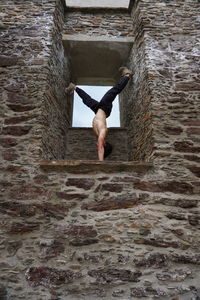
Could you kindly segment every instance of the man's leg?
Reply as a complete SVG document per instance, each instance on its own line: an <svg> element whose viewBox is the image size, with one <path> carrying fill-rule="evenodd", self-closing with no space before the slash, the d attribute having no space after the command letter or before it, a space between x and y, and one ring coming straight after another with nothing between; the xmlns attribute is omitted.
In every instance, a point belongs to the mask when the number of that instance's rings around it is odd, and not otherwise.
<svg viewBox="0 0 200 300"><path fill-rule="evenodd" d="M83 101L83 103L87 106L95 113L96 113L99 107L99 102L93 99L83 90L77 87L76 86L75 90L80 97Z"/></svg>
<svg viewBox="0 0 200 300"><path fill-rule="evenodd" d="M127 84L130 78L129 76L125 76L121 78L119 82L108 91L103 97L100 102L101 104L105 104L112 103L116 97L124 88Z"/></svg>

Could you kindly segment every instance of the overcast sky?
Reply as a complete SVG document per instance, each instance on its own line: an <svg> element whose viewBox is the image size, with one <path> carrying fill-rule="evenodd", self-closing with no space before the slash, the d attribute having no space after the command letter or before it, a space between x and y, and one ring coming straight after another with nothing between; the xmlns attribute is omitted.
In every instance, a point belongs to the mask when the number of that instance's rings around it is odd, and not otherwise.
<svg viewBox="0 0 200 300"><path fill-rule="evenodd" d="M92 121L94 117L94 113L85 105L83 103L81 99L77 94L75 91L74 96L74 105L73 118L73 122L72 126L75 127L91 127L92 125ZM81 88L87 93L94 99L98 101L100 101L103 96L111 87L107 86L78 86ZM113 107L112 112L109 118L107 118L107 126L110 127L118 127L120 126L119 115L119 109L118 96L117 96L113 103Z"/></svg>

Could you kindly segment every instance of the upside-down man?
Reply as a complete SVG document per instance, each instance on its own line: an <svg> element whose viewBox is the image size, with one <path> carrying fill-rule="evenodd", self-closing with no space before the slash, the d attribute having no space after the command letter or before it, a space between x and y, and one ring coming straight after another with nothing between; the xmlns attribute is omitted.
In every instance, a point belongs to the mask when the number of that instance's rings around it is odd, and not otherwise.
<svg viewBox="0 0 200 300"><path fill-rule="evenodd" d="M110 89L103 97L100 102L93 99L85 92L74 84L70 83L66 89L66 93L70 94L76 90L77 93L83 101L83 103L89 107L95 114L95 116L92 123L94 132L98 139L97 142L98 155L99 161L103 161L105 157L106 157L110 154L112 150L112 146L106 141L107 132L108 132L106 120L110 115L112 108L112 103L116 97L124 88L127 84L129 80L133 75L133 74L129 69L125 67L121 67L119 70L122 76L119 82Z"/></svg>

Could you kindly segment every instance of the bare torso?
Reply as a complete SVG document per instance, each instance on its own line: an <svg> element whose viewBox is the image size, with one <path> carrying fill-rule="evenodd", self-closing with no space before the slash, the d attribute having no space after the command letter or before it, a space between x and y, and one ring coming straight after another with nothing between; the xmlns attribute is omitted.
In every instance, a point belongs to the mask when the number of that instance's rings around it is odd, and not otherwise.
<svg viewBox="0 0 200 300"><path fill-rule="evenodd" d="M93 129L96 135L96 136L100 137L98 136L103 136L105 137L107 133L107 132L106 115L104 111L102 109L98 109L98 110L93 120Z"/></svg>

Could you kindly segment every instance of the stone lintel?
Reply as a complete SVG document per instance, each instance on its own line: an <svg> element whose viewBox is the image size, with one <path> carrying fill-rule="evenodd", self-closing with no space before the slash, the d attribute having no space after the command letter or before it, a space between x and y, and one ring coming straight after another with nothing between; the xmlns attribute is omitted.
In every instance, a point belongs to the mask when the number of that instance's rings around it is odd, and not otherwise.
<svg viewBox="0 0 200 300"><path fill-rule="evenodd" d="M47 172L62 172L79 174L88 173L97 173L101 172L106 173L129 172L145 173L149 171L149 170L153 168L153 163L149 162L142 162L134 161L130 162L112 161L106 161L102 162L98 161L88 161L72 160L54 161L42 160L44 161L40 161L40 165L41 169Z"/></svg>

